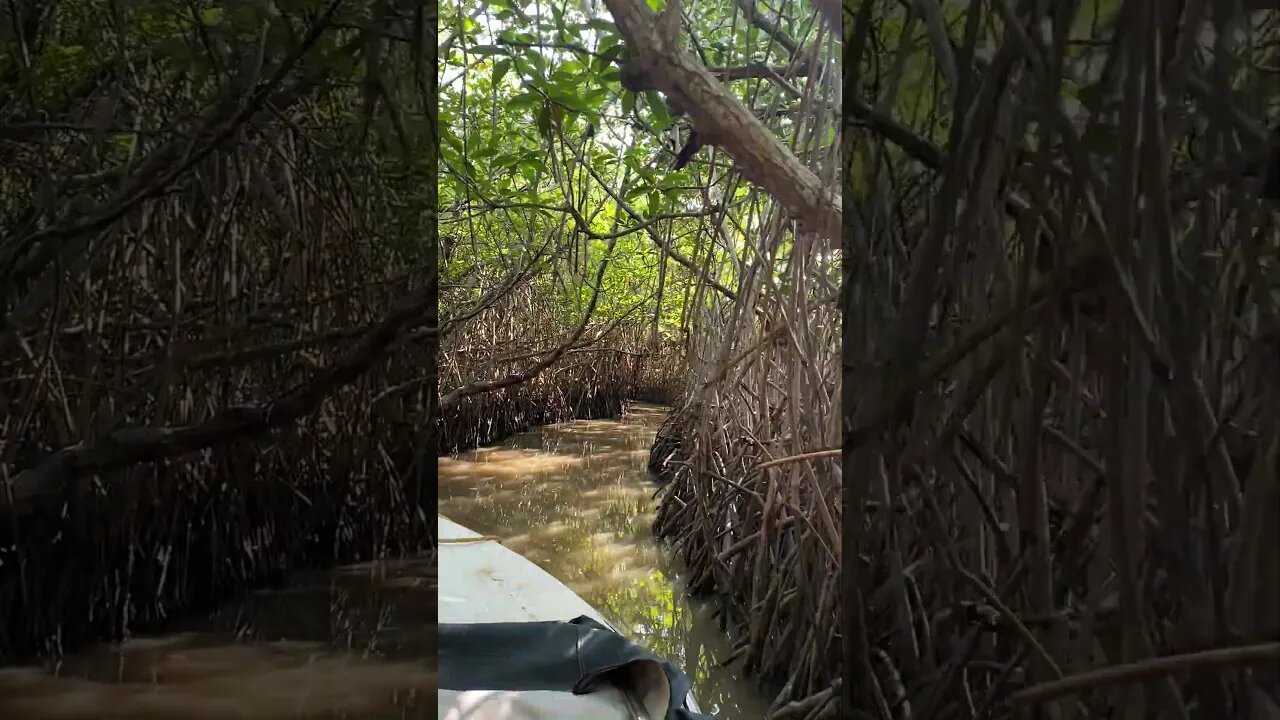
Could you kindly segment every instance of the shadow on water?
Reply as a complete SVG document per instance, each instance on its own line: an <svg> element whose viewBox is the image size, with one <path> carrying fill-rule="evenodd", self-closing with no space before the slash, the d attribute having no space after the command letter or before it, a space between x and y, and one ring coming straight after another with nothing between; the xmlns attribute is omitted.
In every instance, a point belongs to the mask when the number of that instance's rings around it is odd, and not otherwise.
<svg viewBox="0 0 1280 720"><path fill-rule="evenodd" d="M0 668L0 717L33 720L286 720L398 720L434 717L436 579L426 559L357 565L294 575L286 586L250 594L209 616L178 624L174 633L97 647L67 656L56 667ZM762 718L767 703L752 684L717 664L730 654L729 642L703 608L683 594L676 570L650 537L654 487L645 469L649 446L665 410L653 405L635 405L625 422L599 420L567 422L520 435L500 446L440 459L441 511L460 523L494 536L557 576L634 639L686 669L702 708L725 720Z"/></svg>
<svg viewBox="0 0 1280 720"><path fill-rule="evenodd" d="M52 668L0 668L0 717L30 720L222 720L333 719L384 720L434 717L436 584L427 560L354 565L326 572L298 573L287 586L252 594L210 616L185 624L181 631L161 637L139 638L74 654Z"/></svg>
<svg viewBox="0 0 1280 720"><path fill-rule="evenodd" d="M752 720L763 717L768 704L754 685L741 677L738 666L719 667L730 654L730 643L705 608L685 595L676 569L650 535L656 486L645 469L649 449L666 408L634 403L624 421L602 420L578 421L548 426L515 436L504 444L439 459L440 513L478 532L502 538L503 544L533 561L569 586L629 637L681 666L694 682L694 693L703 709L725 720Z"/></svg>

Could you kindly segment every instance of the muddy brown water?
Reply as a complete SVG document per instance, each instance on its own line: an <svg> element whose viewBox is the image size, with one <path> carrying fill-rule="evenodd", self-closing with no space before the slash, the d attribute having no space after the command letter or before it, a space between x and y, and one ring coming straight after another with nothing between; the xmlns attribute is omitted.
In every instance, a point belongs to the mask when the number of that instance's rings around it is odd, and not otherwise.
<svg viewBox="0 0 1280 720"><path fill-rule="evenodd" d="M90 648L67 656L55 667L0 667L0 720L398 720L434 717L436 580L427 558L295 574L286 586L249 594L209 616L182 623L176 632ZM626 421L574 421L519 435L501 445L440 459L441 512L472 529L498 537L569 585L624 633L687 671L702 709L724 720L763 718L766 701L736 666L720 667L731 646L707 612L684 593L676 570L650 536L654 488L645 468L649 446L665 411L658 406L634 405Z"/></svg>
<svg viewBox="0 0 1280 720"><path fill-rule="evenodd" d="M705 607L688 597L680 582L678 569L653 539L650 528L654 515L654 485L646 470L649 448L667 409L654 405L632 404L625 420L590 420L551 425L515 436L502 444L439 459L440 513L473 530L502 539L503 544L543 567L600 611L620 632L680 666L690 676L700 708L722 720L757 720L765 716L767 701L751 682L741 677L740 665L719 666L730 655L731 645Z"/></svg>
<svg viewBox="0 0 1280 720"><path fill-rule="evenodd" d="M0 718L10 720L398 720L434 717L436 584L429 560L425 559L349 566L333 570L296 574L285 587L253 593L211 615L184 624L182 631L159 637L138 638L69 655L54 668L0 668Z"/></svg>

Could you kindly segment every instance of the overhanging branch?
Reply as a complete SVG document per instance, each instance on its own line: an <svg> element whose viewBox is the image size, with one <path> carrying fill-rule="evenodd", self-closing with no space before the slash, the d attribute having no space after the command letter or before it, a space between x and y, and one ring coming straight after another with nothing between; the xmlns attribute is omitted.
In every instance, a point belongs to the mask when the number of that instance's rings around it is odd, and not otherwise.
<svg viewBox="0 0 1280 720"><path fill-rule="evenodd" d="M800 162L780 140L695 58L662 33L658 15L642 0L605 0L607 5L640 68L659 90L674 98L689 112L704 143L721 147L732 157L743 176L765 190L805 228L836 244L841 240L841 207L836 193L824 186L817 176Z"/></svg>

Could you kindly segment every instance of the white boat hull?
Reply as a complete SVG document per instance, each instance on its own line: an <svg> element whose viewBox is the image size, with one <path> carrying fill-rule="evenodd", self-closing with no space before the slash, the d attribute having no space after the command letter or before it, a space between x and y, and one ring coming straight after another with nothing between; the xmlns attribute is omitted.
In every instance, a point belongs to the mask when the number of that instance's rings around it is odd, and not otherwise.
<svg viewBox="0 0 1280 720"><path fill-rule="evenodd" d="M438 519L438 620L442 623L484 623L553 621L564 622L584 615L612 628L601 614L553 576L527 559L502 545L496 539L487 538L440 515Z"/></svg>
<svg viewBox="0 0 1280 720"><path fill-rule="evenodd" d="M487 537L438 515L438 621L443 624L566 622L585 616L618 632L598 611L552 575L519 554L503 546L496 538ZM479 691L461 692L439 689L439 720L657 720L672 695L661 670L655 665L648 669L657 676L644 683L651 691L638 693L605 686L587 696L566 696L562 693ZM698 711L691 695L684 700L689 710Z"/></svg>

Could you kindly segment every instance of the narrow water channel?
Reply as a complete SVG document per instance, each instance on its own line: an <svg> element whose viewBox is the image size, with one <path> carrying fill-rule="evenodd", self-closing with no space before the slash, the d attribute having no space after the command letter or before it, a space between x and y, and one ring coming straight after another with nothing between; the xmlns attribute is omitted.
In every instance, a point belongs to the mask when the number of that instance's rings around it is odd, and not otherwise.
<svg viewBox="0 0 1280 720"><path fill-rule="evenodd" d="M650 528L654 515L654 485L646 470L649 448L666 410L658 405L633 404L624 420L572 421L520 434L499 445L439 459L440 513L473 530L502 539L504 545L543 567L599 610L619 631L683 668L693 682L694 693L703 710L722 720L756 720L763 717L768 704L752 683L740 676L739 666L720 667L732 648L708 612L685 594L676 569L652 538Z"/></svg>
<svg viewBox="0 0 1280 720"><path fill-rule="evenodd" d="M66 656L56 667L0 667L0 719L47 720L402 720L434 717L436 579L426 559L339 567L335 570L296 573L286 586L252 593L207 616L181 623L172 633L92 648ZM767 704L753 684L719 665L730 653L729 642L705 610L685 596L675 569L650 536L654 486L645 469L648 450L665 410L659 406L636 404L625 421L574 421L521 434L498 446L439 459L441 512L472 529L497 537L565 582L625 634L680 665L691 678L701 706L722 720L755 720L763 716Z"/></svg>

